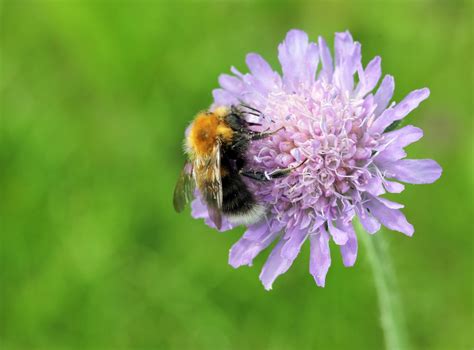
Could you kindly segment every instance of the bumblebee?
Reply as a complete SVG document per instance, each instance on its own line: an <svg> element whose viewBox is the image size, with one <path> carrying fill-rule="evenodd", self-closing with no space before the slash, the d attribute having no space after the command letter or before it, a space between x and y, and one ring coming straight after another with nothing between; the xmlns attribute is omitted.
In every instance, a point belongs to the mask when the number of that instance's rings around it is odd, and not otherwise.
<svg viewBox="0 0 474 350"><path fill-rule="evenodd" d="M266 207L258 202L243 180L242 175L257 181L267 181L285 176L305 162L293 168L277 169L271 172L245 169L246 161L246 153L250 142L267 137L281 130L257 132L249 128L260 124L248 122L245 118L246 114L261 115L260 111L244 104L237 106L219 107L211 111L206 111L198 113L188 130L185 140L185 149L187 160L181 172L175 188L173 202L176 211L181 212L194 196L196 186L208 208L210 217L219 230L222 224L222 216L226 217L231 223L248 225L260 221L265 215Z"/></svg>

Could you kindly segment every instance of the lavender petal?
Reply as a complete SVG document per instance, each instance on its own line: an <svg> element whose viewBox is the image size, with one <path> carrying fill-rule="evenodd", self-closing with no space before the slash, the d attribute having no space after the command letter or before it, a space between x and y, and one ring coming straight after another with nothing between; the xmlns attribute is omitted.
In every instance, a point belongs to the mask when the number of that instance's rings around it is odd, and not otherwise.
<svg viewBox="0 0 474 350"><path fill-rule="evenodd" d="M430 184L437 180L442 175L442 169L436 161L429 159L405 159L390 163L384 163L382 168L390 174L386 176L408 183L415 184Z"/></svg>
<svg viewBox="0 0 474 350"><path fill-rule="evenodd" d="M329 236L325 229L321 227L318 233L310 235L310 273L313 277L316 283L320 287L324 287L327 273L331 264L331 259L329 245Z"/></svg>
<svg viewBox="0 0 474 350"><path fill-rule="evenodd" d="M292 230L291 230L289 239L286 240L283 246L281 253L282 257L288 259L292 260L296 258L300 251L301 247L306 239L308 235L307 234L307 229L300 229L296 227Z"/></svg>
<svg viewBox="0 0 474 350"><path fill-rule="evenodd" d="M361 206L356 206L356 212L359 219L362 225L366 231L370 234L374 234L380 230L381 224L369 213L365 207Z"/></svg>
<svg viewBox="0 0 474 350"><path fill-rule="evenodd" d="M280 82L280 77L263 58L259 55L254 53L247 54L246 61L247 65L249 68L252 75L261 87L267 91L270 91L278 86Z"/></svg>
<svg viewBox="0 0 474 350"><path fill-rule="evenodd" d="M368 63L367 67L363 70L361 75L359 84L357 88L357 95L361 97L365 96L368 93L373 90L380 78L381 74L381 59L378 55Z"/></svg>
<svg viewBox="0 0 474 350"><path fill-rule="evenodd" d="M327 45L325 40L321 37L319 37L318 40L319 45L320 57L322 65L322 69L320 74L320 78L325 80L329 83L332 79L333 71L333 66L332 57L329 49Z"/></svg>
<svg viewBox="0 0 474 350"><path fill-rule="evenodd" d="M393 107L386 110L374 122L369 129L371 133L382 133L389 125L395 121L403 119L407 115L414 109L424 100L428 97L430 93L429 89L425 88L423 89L415 90L410 93L398 104Z"/></svg>
<svg viewBox="0 0 474 350"><path fill-rule="evenodd" d="M407 221L405 216L400 210L396 209L391 209L387 207L381 202L379 201L377 197L372 197L372 199L365 205L370 211L373 216L380 222L385 226L390 229L398 231L408 236L412 236L414 232L413 226Z"/></svg>
<svg viewBox="0 0 474 350"><path fill-rule="evenodd" d="M272 232L267 230L262 236L260 241L250 240L243 237L232 246L229 253L229 263L232 267L236 268L245 265L251 266L255 257L262 251L268 247L275 239L279 234L278 232ZM247 230L248 233L251 229Z"/></svg>
<svg viewBox="0 0 474 350"><path fill-rule="evenodd" d="M342 254L343 263L347 268L354 265L357 257L358 245L357 238L353 227L351 222L345 223L340 220L337 223L338 228L346 232L348 236L348 240L345 244L340 246L341 256Z"/></svg>
<svg viewBox="0 0 474 350"><path fill-rule="evenodd" d="M374 97L374 100L377 106L374 112L374 116L379 116L385 109L389 103L393 95L394 89L394 78L390 75L386 75L382 81Z"/></svg>
<svg viewBox="0 0 474 350"><path fill-rule="evenodd" d="M334 241L337 245L342 245L346 244L349 238L347 232L344 231L333 225L332 220L328 220L327 223L328 224L329 232L332 237Z"/></svg>
<svg viewBox="0 0 474 350"><path fill-rule="evenodd" d="M266 290L271 290L273 283L279 275L284 274L289 268L293 264L293 259L289 259L282 257L281 252L285 242L284 240L280 240L276 246L275 246L263 267L261 273L259 277Z"/></svg>
<svg viewBox="0 0 474 350"><path fill-rule="evenodd" d="M200 198L197 194L196 197L191 204L191 214L193 218L200 219L204 219L207 226L217 229L213 221L210 219L207 207ZM230 230L235 227L227 220L223 216L222 221L222 225L219 231L222 232Z"/></svg>
<svg viewBox="0 0 474 350"><path fill-rule="evenodd" d="M283 75L283 80L290 91L295 90L302 84L310 85L315 79L315 75L319 60L319 51L317 45L313 43L309 43L307 34L305 32L298 30L291 30L288 33L283 43L280 44L278 48L278 57L282 67Z"/></svg>

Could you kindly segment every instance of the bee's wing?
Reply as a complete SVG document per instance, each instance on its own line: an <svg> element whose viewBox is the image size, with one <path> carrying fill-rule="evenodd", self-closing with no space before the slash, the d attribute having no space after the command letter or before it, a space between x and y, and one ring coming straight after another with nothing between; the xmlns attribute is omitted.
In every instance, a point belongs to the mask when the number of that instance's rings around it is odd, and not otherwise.
<svg viewBox="0 0 474 350"><path fill-rule="evenodd" d="M174 209L178 212L182 212L185 206L193 199L194 195L195 182L193 176L193 168L192 163L187 161L184 166L181 172L174 191L173 201Z"/></svg>
<svg viewBox="0 0 474 350"><path fill-rule="evenodd" d="M223 195L222 185L221 170L221 148L220 144L216 146L216 154L215 158L216 158L214 170L215 174L216 184L216 196L217 206L219 210L222 209Z"/></svg>
<svg viewBox="0 0 474 350"><path fill-rule="evenodd" d="M212 155L205 160L202 165L197 168L197 169L202 175L198 177L203 181L198 181L200 191L208 205L221 211L223 198L221 174L221 156L220 145L215 145Z"/></svg>
<svg viewBox="0 0 474 350"><path fill-rule="evenodd" d="M210 206L208 206L208 210L209 216L212 221L216 226L217 229L220 230L222 226L222 217L221 213L217 208Z"/></svg>
<svg viewBox="0 0 474 350"><path fill-rule="evenodd" d="M207 205L210 219L211 219L218 229L220 229L222 225L222 217L221 213L223 198L221 174L221 151L220 144L217 144L214 148L211 155L205 159L198 160L195 166L195 170L197 174L197 181L198 187Z"/></svg>

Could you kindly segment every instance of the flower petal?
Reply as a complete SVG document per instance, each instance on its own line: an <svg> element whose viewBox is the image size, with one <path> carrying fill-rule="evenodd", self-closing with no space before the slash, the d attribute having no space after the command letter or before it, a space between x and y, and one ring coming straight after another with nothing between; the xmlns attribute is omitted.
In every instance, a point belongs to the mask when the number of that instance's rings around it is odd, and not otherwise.
<svg viewBox="0 0 474 350"><path fill-rule="evenodd" d="M368 93L373 90L380 78L381 74L381 57L377 56L371 60L367 65L365 69L360 76L360 81L357 88L357 96L362 97Z"/></svg>
<svg viewBox="0 0 474 350"><path fill-rule="evenodd" d="M389 181L385 179L384 178L383 182L385 189L390 193L402 193L405 187L403 184L393 181Z"/></svg>
<svg viewBox="0 0 474 350"><path fill-rule="evenodd" d="M372 197L372 200L366 203L366 207L370 210L371 214L387 228L401 232L408 236L412 236L414 232L413 226L407 221L405 216L400 210L396 209L391 209L387 207L381 202L379 201L377 197Z"/></svg>
<svg viewBox="0 0 474 350"><path fill-rule="evenodd" d="M222 106L228 106L238 104L239 102L238 98L233 95L229 92L223 89L214 89L212 92L213 98L214 100L213 107Z"/></svg>
<svg viewBox="0 0 474 350"><path fill-rule="evenodd" d="M322 226L317 234L310 235L310 272L318 286L323 287L325 286L325 279L329 268L331 264L331 260L329 244L329 236L325 229Z"/></svg>
<svg viewBox="0 0 474 350"><path fill-rule="evenodd" d="M245 265L251 266L254 258L263 250L269 246L279 234L279 231L273 231L266 221L262 223L250 226L249 227L241 239L234 244L230 250L229 255L229 264L235 268Z"/></svg>
<svg viewBox="0 0 474 350"><path fill-rule="evenodd" d="M312 43L309 43L307 34L305 32L298 30L290 30L287 35L283 43L280 44L278 48L278 57L282 67L284 83L291 90L296 91L301 84L308 85L314 81L319 59L319 50L316 44Z"/></svg>
<svg viewBox="0 0 474 350"><path fill-rule="evenodd" d="M191 216L197 219L200 218L204 218L204 219L209 217L207 207L197 195L196 197L191 203Z"/></svg>
<svg viewBox="0 0 474 350"><path fill-rule="evenodd" d="M373 175L369 180L367 184L364 188L367 192L375 196L378 196L385 193L384 187L383 187L381 178L377 175Z"/></svg>
<svg viewBox="0 0 474 350"><path fill-rule="evenodd" d="M407 115L414 109L424 100L428 97L430 93L429 89L425 88L423 89L415 90L410 93L398 104L393 107L386 110L376 119L369 129L371 133L382 133L392 122L403 119Z"/></svg>
<svg viewBox="0 0 474 350"><path fill-rule="evenodd" d="M417 141L423 137L423 130L419 128L415 127L411 125L408 125L404 127L384 134L386 140L390 140L394 139L396 141L389 146L391 146L394 144L401 148L405 147Z"/></svg>
<svg viewBox="0 0 474 350"><path fill-rule="evenodd" d="M352 37L348 31L341 33L336 33L335 42L335 69L333 79L335 85L343 90L352 92L354 83L353 75L361 66L361 47L359 43L353 41Z"/></svg>
<svg viewBox="0 0 474 350"><path fill-rule="evenodd" d="M400 129L386 133L384 135L384 144L382 144L381 149L378 154L374 156L374 159L377 164L381 163L392 162L403 158L407 155L403 148L419 140L423 135L423 131L419 128L409 125Z"/></svg>
<svg viewBox="0 0 474 350"><path fill-rule="evenodd" d="M351 57L354 49L354 42L352 37L349 31L339 32L335 34L335 40L334 44L335 50L335 58L336 66L342 66L347 59Z"/></svg>
<svg viewBox="0 0 474 350"><path fill-rule="evenodd" d="M341 230L335 226L333 225L332 220L328 220L327 222L329 230L329 232L331 235L334 241L337 245L342 245L346 244L349 238L347 233L346 232Z"/></svg>
<svg viewBox="0 0 474 350"><path fill-rule="evenodd" d="M244 84L241 79L238 78L227 74L221 74L218 80L221 87L229 92L233 94L241 94L244 89Z"/></svg>
<svg viewBox="0 0 474 350"><path fill-rule="evenodd" d="M218 229L217 228L213 221L210 219L209 214L207 207L201 199L199 195L195 195L195 199L191 202L191 216L197 219L201 218L204 219L206 225L212 228ZM230 230L236 227L227 220L223 216L222 221L222 225L219 231L222 232Z"/></svg>
<svg viewBox="0 0 474 350"><path fill-rule="evenodd" d="M376 105L374 102L374 97L371 93L364 98L362 105L363 111L360 115L360 118L372 117L373 114L376 107Z"/></svg>
<svg viewBox="0 0 474 350"><path fill-rule="evenodd" d="M293 259L289 259L282 257L281 252L285 242L284 240L280 240L271 253L263 267L259 277L266 290L271 290L273 283L278 276L285 273L293 263Z"/></svg>
<svg viewBox="0 0 474 350"><path fill-rule="evenodd" d="M375 95L374 100L377 106L374 112L375 116L379 116L385 109L389 103L393 95L394 89L394 78L390 75L386 75L382 81Z"/></svg>
<svg viewBox="0 0 474 350"><path fill-rule="evenodd" d="M404 208L404 205L402 204L391 201L385 198L379 197L377 197L378 200L387 207L391 209L399 209Z"/></svg>
<svg viewBox="0 0 474 350"><path fill-rule="evenodd" d="M383 169L387 172L386 177L393 178L407 183L416 184L430 184L437 180L442 175L442 169L436 161L429 159L402 159L404 160L399 160L392 163L383 163Z"/></svg>
<svg viewBox="0 0 474 350"><path fill-rule="evenodd" d="M291 231L289 239L286 240L281 252L282 257L288 259L292 260L296 258L300 251L301 247L306 239L308 235L306 229L300 229L297 227Z"/></svg>
<svg viewBox="0 0 474 350"><path fill-rule="evenodd" d="M318 40L319 45L320 57L322 65L322 69L319 76L329 82L331 82L333 73L333 68L332 57L329 49L327 45L325 40L321 37L319 37Z"/></svg>
<svg viewBox="0 0 474 350"><path fill-rule="evenodd" d="M367 232L371 234L375 234L379 230L381 225L367 210L367 209L361 206L356 206L356 212L359 219L362 225Z"/></svg>
<svg viewBox="0 0 474 350"><path fill-rule="evenodd" d="M246 56L246 63L249 68L252 75L260 87L267 91L271 91L273 89L277 87L280 80L279 76L263 58L259 55L255 53L251 53Z"/></svg>
<svg viewBox="0 0 474 350"><path fill-rule="evenodd" d="M337 223L338 228L342 230L347 233L348 239L346 243L340 247L343 263L347 268L354 265L357 257L358 245L357 238L353 227L351 222L345 223L339 220Z"/></svg>

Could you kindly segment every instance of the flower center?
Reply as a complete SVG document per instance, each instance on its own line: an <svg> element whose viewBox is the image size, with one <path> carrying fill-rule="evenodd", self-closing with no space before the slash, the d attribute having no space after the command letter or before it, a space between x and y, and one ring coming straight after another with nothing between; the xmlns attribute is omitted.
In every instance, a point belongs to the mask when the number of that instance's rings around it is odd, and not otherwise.
<svg viewBox="0 0 474 350"><path fill-rule="evenodd" d="M334 219L352 215L354 193L363 190L368 184L370 177L371 158L374 147L378 144L377 136L371 137L366 131L367 120L372 117L371 106L365 106L363 100L351 99L347 93L340 92L337 88L319 80L308 90L301 89L298 94L288 94L282 91L274 92L267 96L267 104L263 110L265 117L263 123L263 129L277 129L283 126L283 130L272 136L251 145L249 152L251 166L268 171L286 167L293 167L308 159L306 163L285 178L274 180L270 183L256 184L256 194L264 201L273 205L272 209L281 220L289 220L288 214L292 206L312 212L316 216L330 217Z"/></svg>

